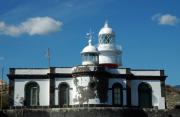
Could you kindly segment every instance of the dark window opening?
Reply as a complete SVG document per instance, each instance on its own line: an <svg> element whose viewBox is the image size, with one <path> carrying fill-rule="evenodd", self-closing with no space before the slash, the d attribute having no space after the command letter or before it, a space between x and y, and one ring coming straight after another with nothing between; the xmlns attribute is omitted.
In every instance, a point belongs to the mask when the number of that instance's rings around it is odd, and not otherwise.
<svg viewBox="0 0 180 117"><path fill-rule="evenodd" d="M150 85L146 83L141 83L138 88L139 103L139 107L144 108L152 108L152 89Z"/></svg>
<svg viewBox="0 0 180 117"><path fill-rule="evenodd" d="M30 82L26 84L25 87L25 96L24 105L27 106L38 106L39 104L39 85L35 82Z"/></svg>
<svg viewBox="0 0 180 117"><path fill-rule="evenodd" d="M113 100L113 105L118 105L116 106L120 105L119 106L123 105L123 96L122 85L118 83L115 83L112 87L112 100L113 98L112 102Z"/></svg>
<svg viewBox="0 0 180 117"><path fill-rule="evenodd" d="M62 107L67 107L69 104L69 88L68 84L65 83L61 83L59 86L59 105Z"/></svg>

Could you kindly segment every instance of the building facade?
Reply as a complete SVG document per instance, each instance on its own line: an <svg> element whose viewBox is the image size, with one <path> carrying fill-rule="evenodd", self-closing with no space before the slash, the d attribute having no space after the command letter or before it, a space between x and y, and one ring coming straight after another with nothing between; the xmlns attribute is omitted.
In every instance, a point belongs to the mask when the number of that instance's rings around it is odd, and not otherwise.
<svg viewBox="0 0 180 117"><path fill-rule="evenodd" d="M92 37L92 33L88 33L88 37L89 39L88 44L81 52L82 60L82 64L74 67L61 67L39 68L10 68L10 71L8 75L10 83L10 89L11 105L13 106L40 107L38 106L57 107L82 107L86 106L91 107L97 106L110 107L127 107L148 108L152 108L165 109L165 82L166 76L163 70L139 70L128 68L123 68L121 59L122 53L122 49L116 45L115 38L115 32L109 27L107 21L103 28L99 32L98 38L99 43L97 48L91 44Z"/></svg>

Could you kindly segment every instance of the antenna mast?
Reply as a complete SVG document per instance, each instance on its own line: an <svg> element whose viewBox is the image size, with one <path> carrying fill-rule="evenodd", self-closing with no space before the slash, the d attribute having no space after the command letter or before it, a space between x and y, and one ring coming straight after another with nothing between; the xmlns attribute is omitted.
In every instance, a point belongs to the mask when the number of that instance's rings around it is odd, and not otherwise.
<svg viewBox="0 0 180 117"><path fill-rule="evenodd" d="M49 47L47 52L48 62L48 67L50 67L51 58L50 49Z"/></svg>

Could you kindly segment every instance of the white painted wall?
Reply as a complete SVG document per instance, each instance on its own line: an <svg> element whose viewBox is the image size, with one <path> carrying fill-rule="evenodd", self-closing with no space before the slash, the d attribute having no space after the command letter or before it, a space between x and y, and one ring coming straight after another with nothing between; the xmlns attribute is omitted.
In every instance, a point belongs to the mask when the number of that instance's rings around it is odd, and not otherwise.
<svg viewBox="0 0 180 117"><path fill-rule="evenodd" d="M86 90L88 88L88 84L90 80L91 77L87 76L83 76L81 77L80 77L75 78L79 81L77 83L79 87L80 86L81 86L85 88ZM74 91L73 95L73 99L79 99L77 97L83 98L82 97L78 90L76 86L74 84L73 93ZM88 103L86 102L82 103L84 104L97 104L95 103L99 104L99 98L98 100L96 99L89 99L89 102ZM75 105L76 105L80 104L79 100L77 100L72 103Z"/></svg>
<svg viewBox="0 0 180 117"><path fill-rule="evenodd" d="M161 97L161 88L160 81L154 80L132 80L131 83L131 93L132 99L131 97L132 106L136 106L140 105L138 103L138 87L140 83L145 82L151 85L152 89L152 105L155 106L156 106L160 109L165 109L165 99L164 102L162 98L164 97Z"/></svg>
<svg viewBox="0 0 180 117"><path fill-rule="evenodd" d="M155 71L157 70L153 70L151 71L152 70L146 71L140 70L142 71L138 70L140 71L135 71L131 70L131 72L133 75L142 76L160 76L160 70Z"/></svg>
<svg viewBox="0 0 180 117"><path fill-rule="evenodd" d="M44 69L46 68L42 69L44 68L40 69L35 69L31 68L33 69L15 69L15 74L27 74L25 75L30 74L38 75L36 74L41 75L45 75L50 72L50 69Z"/></svg>
<svg viewBox="0 0 180 117"><path fill-rule="evenodd" d="M28 83L30 81L34 81L38 84L40 89L39 96L39 102L40 106L49 106L49 79L15 79L14 95L14 106L23 106L21 102L20 104L20 100L23 99L24 99L24 90L26 83Z"/></svg>
<svg viewBox="0 0 180 117"><path fill-rule="evenodd" d="M49 79L15 79L14 96L14 106L23 106L23 102L24 96L24 90L25 84L29 82L30 81L34 81L38 83L40 88L39 100L40 106L49 106L49 91L50 83ZM146 82L150 84L152 88L152 102L153 106L157 106L160 109L165 109L165 101L164 97L161 97L161 86L160 81L156 80L132 80L131 83L131 96L132 106L138 106L138 87L141 82ZM73 102L73 99L78 95L77 92L76 88L73 82L74 78L57 78L59 77L55 78L55 98L54 96L55 101L55 105L58 105L58 87L60 83L65 82L70 86L69 98L71 99L69 101L70 105L80 104L77 102ZM18 69L14 72L17 74L44 74L49 73L49 69ZM144 76L148 75L150 76L155 75L153 76L158 76L160 75L160 71L156 70L158 71L130 71L135 75L140 75ZM112 88L113 83L119 83L124 87L122 88L126 89L126 80L124 79L116 78L113 78L109 79L109 84L108 88ZM78 77L77 79L79 80L78 85L82 86L87 87L91 77L87 76L83 77ZM55 72L62 73L70 73L72 72L72 68L57 68L56 67ZM110 70L111 73L118 74L126 74L127 70L122 68L120 69L114 69ZM112 103L112 91L108 89L108 102L107 102L110 106ZM89 99L89 104L100 104L100 102L98 98L94 98L96 99ZM127 103L126 90L123 90L123 106L127 105ZM90 67L90 71L91 69L93 72L94 67Z"/></svg>
<svg viewBox="0 0 180 117"><path fill-rule="evenodd" d="M127 74L127 69L125 68L119 68L117 69L109 69L109 72L113 74Z"/></svg>
<svg viewBox="0 0 180 117"><path fill-rule="evenodd" d="M82 76L84 77L77 77L78 83L77 82L78 86L80 86L84 87L84 90L88 89L88 86L90 81L92 77L86 76ZM80 103L80 102L77 97L83 98L81 96L81 95L78 90L76 86L73 84L74 88L73 89L73 99L78 99L73 101L73 105L79 105ZM96 97L92 99L87 99L89 100L82 103L84 104L101 104L99 99L100 98ZM97 91L93 92L97 95Z"/></svg>
<svg viewBox="0 0 180 117"><path fill-rule="evenodd" d="M64 73L71 74L72 72L72 68L70 67L65 68L61 67L63 68L55 68L55 73Z"/></svg>

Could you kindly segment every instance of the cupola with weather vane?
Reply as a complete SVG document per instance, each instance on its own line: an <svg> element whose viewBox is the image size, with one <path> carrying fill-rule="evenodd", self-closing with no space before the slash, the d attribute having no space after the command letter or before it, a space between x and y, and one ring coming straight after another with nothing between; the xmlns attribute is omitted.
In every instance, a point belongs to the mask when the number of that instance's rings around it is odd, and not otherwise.
<svg viewBox="0 0 180 117"><path fill-rule="evenodd" d="M92 42L93 36L92 32L90 31L91 32L87 33L88 43L88 45L83 49L81 53L82 61L82 65L97 65L99 63L99 59L98 55L99 55L97 48L94 46L93 46L91 42Z"/></svg>

